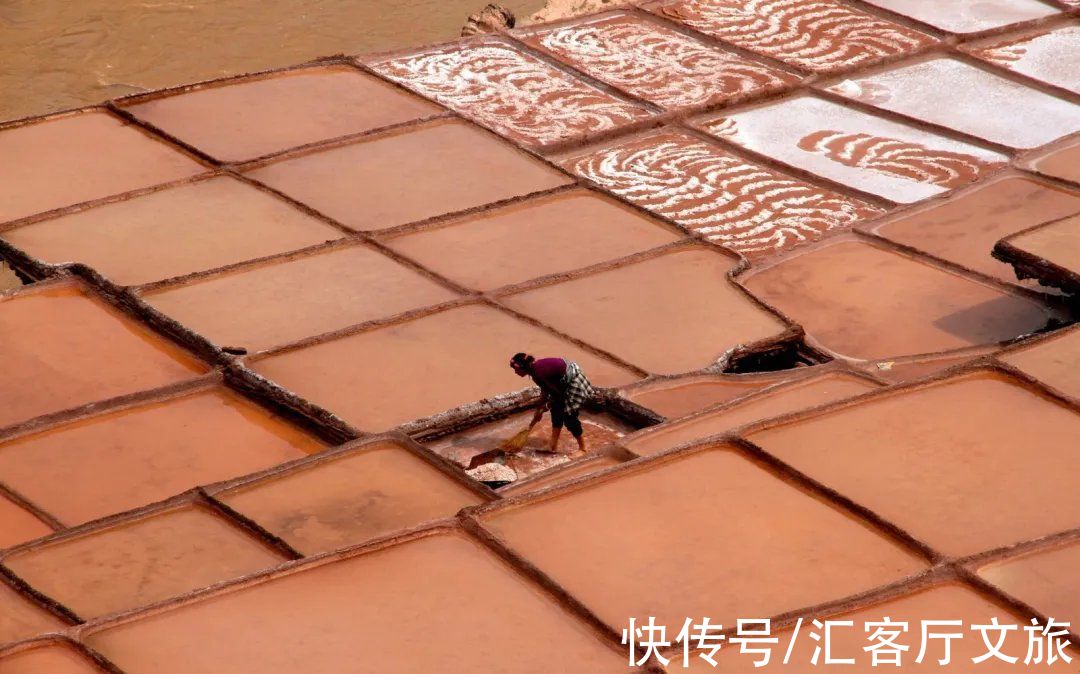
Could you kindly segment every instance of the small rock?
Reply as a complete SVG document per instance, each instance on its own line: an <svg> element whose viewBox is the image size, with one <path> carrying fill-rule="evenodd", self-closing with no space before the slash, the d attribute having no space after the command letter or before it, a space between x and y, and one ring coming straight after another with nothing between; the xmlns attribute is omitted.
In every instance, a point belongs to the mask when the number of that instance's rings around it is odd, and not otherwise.
<svg viewBox="0 0 1080 674"><path fill-rule="evenodd" d="M500 29L515 27L516 19L512 11L500 5L492 3L487 5L480 11L469 16L461 32L462 38L478 34L495 32Z"/></svg>

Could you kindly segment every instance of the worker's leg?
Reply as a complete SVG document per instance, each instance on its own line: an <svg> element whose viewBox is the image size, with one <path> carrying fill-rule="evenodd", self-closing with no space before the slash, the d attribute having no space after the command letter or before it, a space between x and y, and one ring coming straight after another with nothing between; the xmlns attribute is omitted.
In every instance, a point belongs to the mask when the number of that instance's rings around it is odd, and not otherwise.
<svg viewBox="0 0 1080 674"><path fill-rule="evenodd" d="M565 413L563 405L558 401L553 401L550 407L552 430L552 434L550 447L550 451L554 453L558 451L558 442L564 423L564 419Z"/></svg>
<svg viewBox="0 0 1080 674"><path fill-rule="evenodd" d="M585 452L586 448L583 432L583 428L577 411L565 414L564 424L574 437L577 442L580 451Z"/></svg>

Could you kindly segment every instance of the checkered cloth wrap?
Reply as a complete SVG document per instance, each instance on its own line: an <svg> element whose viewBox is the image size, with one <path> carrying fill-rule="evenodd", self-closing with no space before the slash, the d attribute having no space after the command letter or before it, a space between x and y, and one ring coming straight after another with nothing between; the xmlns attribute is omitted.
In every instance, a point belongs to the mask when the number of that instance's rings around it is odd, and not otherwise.
<svg viewBox="0 0 1080 674"><path fill-rule="evenodd" d="M577 364L573 362L567 361L566 372L562 381L564 393L564 401L565 411L569 414L574 414L588 401L595 395L595 389Z"/></svg>

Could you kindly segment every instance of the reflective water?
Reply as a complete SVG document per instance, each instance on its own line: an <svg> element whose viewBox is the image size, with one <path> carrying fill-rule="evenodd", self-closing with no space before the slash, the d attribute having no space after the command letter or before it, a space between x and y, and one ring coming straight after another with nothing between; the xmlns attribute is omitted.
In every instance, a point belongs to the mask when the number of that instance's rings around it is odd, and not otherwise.
<svg viewBox="0 0 1080 674"><path fill-rule="evenodd" d="M138 91L286 65L334 53L356 54L416 45L457 37L468 15L484 6L484 0L218 0L0 0L0 121L79 106ZM541 0L502 0L521 20L544 4Z"/></svg>

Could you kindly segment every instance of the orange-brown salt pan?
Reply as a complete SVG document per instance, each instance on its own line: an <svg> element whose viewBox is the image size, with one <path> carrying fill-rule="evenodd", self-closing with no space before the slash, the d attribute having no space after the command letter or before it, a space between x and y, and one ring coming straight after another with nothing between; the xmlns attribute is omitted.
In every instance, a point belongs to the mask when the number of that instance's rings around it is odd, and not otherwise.
<svg viewBox="0 0 1080 674"><path fill-rule="evenodd" d="M0 299L0 353L4 354L5 384L0 390L0 426L99 400L162 386L198 376L207 369L187 354L101 301L86 294L74 285L53 285Z"/></svg>
<svg viewBox="0 0 1080 674"><path fill-rule="evenodd" d="M557 329L610 352L650 372L671 374L695 370L712 365L727 349L778 336L787 328L781 320L758 306L725 277L732 263L728 258L703 249L692 249L668 254L642 262L507 297L504 301L512 308L551 324Z"/></svg>
<svg viewBox="0 0 1080 674"><path fill-rule="evenodd" d="M472 458L482 453L498 449L506 441L528 426L532 413L524 413L448 435L442 438L426 443L431 450L465 467L469 465ZM515 471L519 479L567 462L582 456L572 435L565 428L559 437L558 453L550 453L551 427L548 414L541 423L534 427L521 451L505 456L505 464ZM612 415L584 412L580 414L587 451L592 451L612 442L633 428Z"/></svg>
<svg viewBox="0 0 1080 674"><path fill-rule="evenodd" d="M324 449L321 442L226 389L218 388L94 417L0 443L0 479L70 526L167 498L195 486L244 475Z"/></svg>
<svg viewBox="0 0 1080 674"><path fill-rule="evenodd" d="M693 375L651 383L624 393L625 397L670 419L675 419L756 391L792 378L792 372L758 373L744 375Z"/></svg>
<svg viewBox="0 0 1080 674"><path fill-rule="evenodd" d="M981 372L879 397L819 416L751 434L749 439L776 456L890 521L946 555L964 556L1080 526L1080 475L1061 468L1075 462L1075 439L1080 436L1080 414L1009 378L990 372Z"/></svg>
<svg viewBox="0 0 1080 674"><path fill-rule="evenodd" d="M1019 369L1048 386L1075 399L1080 400L1080 329L1070 329L1021 349L998 356L1002 361Z"/></svg>
<svg viewBox="0 0 1080 674"><path fill-rule="evenodd" d="M859 359L875 359L928 353L1003 341L1043 328L1050 316L1040 304L878 246L846 239L788 259L773 267L745 277L744 283L751 292L776 307L805 327L807 333L822 347L838 355Z"/></svg>
<svg viewBox="0 0 1080 674"><path fill-rule="evenodd" d="M0 658L0 670L6 674L102 674L103 670L96 666L93 662L70 646L55 641L46 645L24 649Z"/></svg>
<svg viewBox="0 0 1080 674"><path fill-rule="evenodd" d="M315 403L337 413L352 424L369 431L386 430L413 419L424 417L501 393L513 392L533 386L531 379L518 378L508 365L510 355L525 350L539 357L556 356L576 361L595 385L606 387L630 383L634 375L545 331L485 306L468 306L357 334L252 362L252 369Z"/></svg>
<svg viewBox="0 0 1080 674"><path fill-rule="evenodd" d="M219 498L238 511L254 520L305 554L315 554L359 543L378 536L440 518L450 517L463 507L483 502L477 494L401 446L389 442L359 449L355 452L223 493Z"/></svg>
<svg viewBox="0 0 1080 674"><path fill-rule="evenodd" d="M870 228L876 234L1008 282L1017 283L1013 268L991 257L991 251L998 240L1028 227L1080 211L1080 195L1026 178L1011 177L986 183L949 200Z"/></svg>
<svg viewBox="0 0 1080 674"><path fill-rule="evenodd" d="M44 536L52 533L53 529L47 525L26 509L0 494L0 548L8 547Z"/></svg>
<svg viewBox="0 0 1080 674"><path fill-rule="evenodd" d="M485 132L457 120L431 124L270 164L252 171L250 175L352 228L359 230L377 230L559 186L571 182L566 176Z"/></svg>
<svg viewBox="0 0 1080 674"><path fill-rule="evenodd" d="M5 583L0 582L0 644L50 632L58 631L68 627L66 623L56 616L28 599Z"/></svg>
<svg viewBox="0 0 1080 674"><path fill-rule="evenodd" d="M211 511L199 506L188 506L20 551L4 558L4 563L38 590L68 607L83 618L92 617L141 606L215 583L251 573L284 561L279 554Z"/></svg>
<svg viewBox="0 0 1080 674"><path fill-rule="evenodd" d="M1080 277L1080 213L1012 236L1007 241L1007 245L1011 248L1044 261L1046 267L1056 275Z"/></svg>
<svg viewBox="0 0 1080 674"><path fill-rule="evenodd" d="M624 441L623 445L638 455L654 454L694 440L725 433L743 425L862 394L877 388L874 383L856 376L840 373L828 373L764 392L716 411L695 415L684 420L663 424L646 430Z"/></svg>
<svg viewBox="0 0 1080 674"><path fill-rule="evenodd" d="M960 355L926 357L900 361L885 360L866 364L865 369L880 378L892 383L902 383L924 378L993 352L994 347L967 351Z"/></svg>
<svg viewBox="0 0 1080 674"><path fill-rule="evenodd" d="M681 236L631 208L584 190L533 200L467 218L447 226L410 234L387 241L388 246L468 288L487 290L551 274L566 272L676 241Z"/></svg>
<svg viewBox="0 0 1080 674"><path fill-rule="evenodd" d="M180 186L29 225L4 233L1 237L30 254L52 264L74 261L86 263L117 283L125 285L142 284L319 244L344 234L263 191L225 176L189 185Z"/></svg>
<svg viewBox="0 0 1080 674"><path fill-rule="evenodd" d="M1037 157L1023 162L1027 167L1037 172L1054 177L1080 183L1080 139L1063 145Z"/></svg>
<svg viewBox="0 0 1080 674"><path fill-rule="evenodd" d="M541 590L477 544L457 533L433 536L305 570L255 586L212 597L162 613L91 632L85 640L130 674L188 674L194 671L225 671L237 674L291 674L295 672L379 672L383 674L506 672L564 672L576 674L625 673L625 656L605 644ZM222 638L221 625L229 626L229 638Z"/></svg>
<svg viewBox="0 0 1080 674"><path fill-rule="evenodd" d="M1044 549L1014 558L986 565L978 569L978 574L986 580L1029 605L1047 617L1060 622L1070 622L1075 633L1080 622L1080 579L1076 572L1080 565L1080 542L1074 542L1049 549Z"/></svg>
<svg viewBox="0 0 1080 674"><path fill-rule="evenodd" d="M1023 626L1028 623L1025 618L958 583L944 583L839 615L811 615L802 622L786 665L783 659L793 638L791 630L772 630L771 635L779 638L779 645L773 647L769 664L759 668L754 666L757 655L740 653L738 645L726 644L715 658L718 664L715 669L691 650L691 668L683 669L681 652L669 667L669 671L683 671L695 674L720 671L735 674L798 672L840 670L854 674L877 674L883 670L944 672L950 674L969 674L974 671L990 674L1007 674L1021 667L1027 646ZM973 665L972 660L988 652L979 632L971 629L971 625L988 624L996 617L1001 624L1020 626L1019 630L1009 631L1002 652L1021 659L1013 664L994 658ZM866 623L883 622L887 616L893 623L906 623L906 631L899 625L883 628L900 632L894 643L908 648L900 654L900 667L888 661L886 653L881 653L882 661L874 667L872 654L865 649L878 643L870 638L876 627L871 625L868 632ZM852 621L851 625L834 625L829 633L830 655L837 659L854 659L854 664L826 663L824 652L819 653L816 666L812 664L815 648L824 649L824 629L811 624L815 620ZM930 625L922 664L916 664L922 642L923 621L960 620L960 625ZM945 639L933 637L944 633L960 634L960 638L949 640L949 664L940 665L939 661L945 657ZM1047 671L1063 673L1075 670L1061 660Z"/></svg>
<svg viewBox="0 0 1080 674"><path fill-rule="evenodd" d="M0 173L4 178L0 185L0 222L7 221L194 175L207 170L194 160L103 112L86 112L0 131Z"/></svg>
<svg viewBox="0 0 1080 674"><path fill-rule="evenodd" d="M354 246L260 266L149 293L144 297L151 305L220 345L239 346L256 351L363 322L454 299L456 294L433 280L365 246Z"/></svg>
<svg viewBox="0 0 1080 674"><path fill-rule="evenodd" d="M127 106L132 114L220 160L235 162L310 143L399 123L438 113L441 108L378 79L347 66L327 66L292 71L230 83L201 87L191 91Z"/></svg>
<svg viewBox="0 0 1080 674"><path fill-rule="evenodd" d="M768 616L863 591L921 570L923 562L858 521L791 485L727 448L707 451L639 471L627 471L556 498L497 512L483 519L486 526L570 592L613 628L624 628L629 618L655 616L658 624L681 625L687 616L709 616L716 622L733 623L736 618Z"/></svg>

